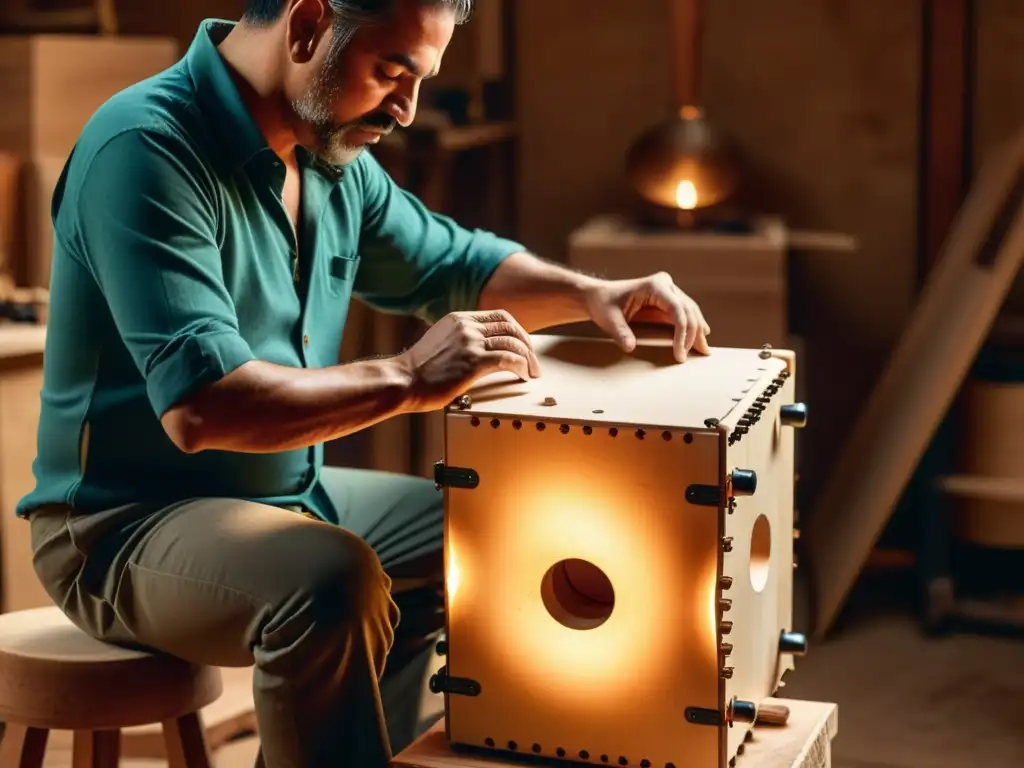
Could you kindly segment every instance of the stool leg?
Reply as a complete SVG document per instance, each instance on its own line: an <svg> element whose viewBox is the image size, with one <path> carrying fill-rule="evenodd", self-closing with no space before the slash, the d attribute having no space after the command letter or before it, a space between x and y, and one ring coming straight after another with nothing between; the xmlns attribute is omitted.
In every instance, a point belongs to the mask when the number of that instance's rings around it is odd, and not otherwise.
<svg viewBox="0 0 1024 768"><path fill-rule="evenodd" d="M72 750L72 768L117 768L121 760L121 731L75 731L75 738Z"/></svg>
<svg viewBox="0 0 1024 768"><path fill-rule="evenodd" d="M163 728L168 764L168 768L211 768L212 760L207 746L205 733L199 713L193 713L177 719L164 721Z"/></svg>
<svg viewBox="0 0 1024 768"><path fill-rule="evenodd" d="M33 728L7 722L4 728L3 734L0 738L0 766L16 768L43 768L49 731L45 729Z"/></svg>
<svg viewBox="0 0 1024 768"><path fill-rule="evenodd" d="M120 756L120 731L75 731L73 739L73 755L72 764L73 768L118 768Z"/></svg>

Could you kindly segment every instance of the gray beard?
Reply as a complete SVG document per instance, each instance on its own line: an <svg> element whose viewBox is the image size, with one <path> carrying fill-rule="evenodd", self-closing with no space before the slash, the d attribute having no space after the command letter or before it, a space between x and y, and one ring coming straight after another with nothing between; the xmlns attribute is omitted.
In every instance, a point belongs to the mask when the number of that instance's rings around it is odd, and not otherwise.
<svg viewBox="0 0 1024 768"><path fill-rule="evenodd" d="M308 92L301 98L292 102L292 107L297 117L311 128L313 132L315 145L309 148L316 156L329 165L340 166L346 165L355 160L365 147L363 145L355 146L348 143L346 136L347 132L354 124L339 124L332 118L330 106L334 103L339 89L330 76L331 61L329 56L328 60Z"/></svg>

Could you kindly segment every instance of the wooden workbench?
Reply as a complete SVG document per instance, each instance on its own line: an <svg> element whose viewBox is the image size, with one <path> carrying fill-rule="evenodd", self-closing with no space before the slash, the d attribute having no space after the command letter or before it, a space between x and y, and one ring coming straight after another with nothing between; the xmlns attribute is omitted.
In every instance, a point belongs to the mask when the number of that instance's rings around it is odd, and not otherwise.
<svg viewBox="0 0 1024 768"><path fill-rule="evenodd" d="M790 708L789 724L783 727L759 726L753 732L753 737L745 746L744 753L737 761L736 768L831 768L831 743L838 730L838 708L836 704L788 700L775 701ZM443 720L392 761L391 768L520 768L524 765L537 765L536 760L528 764L474 755L458 755L452 752L445 738ZM685 768L706 768L703 766L688 766ZM562 766L567 763L551 763Z"/></svg>

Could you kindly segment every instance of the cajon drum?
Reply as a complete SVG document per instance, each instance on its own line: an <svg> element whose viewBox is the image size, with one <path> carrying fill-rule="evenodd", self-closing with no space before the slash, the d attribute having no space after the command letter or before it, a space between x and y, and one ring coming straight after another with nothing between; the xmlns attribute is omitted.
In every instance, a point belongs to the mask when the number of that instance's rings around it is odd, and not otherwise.
<svg viewBox="0 0 1024 768"><path fill-rule="evenodd" d="M432 690L445 695L446 735L452 745L537 757L636 767L722 768L735 757L764 702L806 647L804 636L791 632L793 553L793 429L806 423L806 406L793 402L795 356L785 351L720 348L677 365L668 340L646 340L629 356L607 340L534 336L544 376L526 383L501 375L485 379L445 413L445 454L435 468L435 482L444 489L447 625L446 662L432 681Z"/></svg>

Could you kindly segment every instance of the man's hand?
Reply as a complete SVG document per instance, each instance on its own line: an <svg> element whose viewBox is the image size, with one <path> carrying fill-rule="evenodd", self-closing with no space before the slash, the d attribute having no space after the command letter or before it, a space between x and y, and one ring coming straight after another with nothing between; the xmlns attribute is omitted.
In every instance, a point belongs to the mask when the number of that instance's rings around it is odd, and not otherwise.
<svg viewBox="0 0 1024 768"><path fill-rule="evenodd" d="M410 376L411 409L418 411L428 411L442 408L469 389L474 382L483 376L500 371L512 372L525 380L540 377L540 365L532 347L530 336L508 312L497 310L481 312L458 312L447 315L431 327L416 344L397 358Z"/></svg>
<svg viewBox="0 0 1024 768"><path fill-rule="evenodd" d="M586 288L585 303L591 319L627 352L632 352L636 345L636 337L630 326L631 322L668 324L674 326L674 355L679 362L684 362L691 349L703 354L710 352L707 340L710 329L697 304L678 287L667 273L662 272L651 276L631 280L596 281Z"/></svg>

